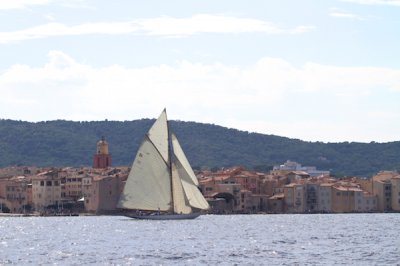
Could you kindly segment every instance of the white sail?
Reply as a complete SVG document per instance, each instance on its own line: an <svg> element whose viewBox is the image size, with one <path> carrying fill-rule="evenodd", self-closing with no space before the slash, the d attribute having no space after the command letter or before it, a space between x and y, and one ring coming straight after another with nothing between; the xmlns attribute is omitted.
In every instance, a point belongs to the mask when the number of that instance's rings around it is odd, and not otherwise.
<svg viewBox="0 0 400 266"><path fill-rule="evenodd" d="M147 135L151 141L167 163L169 162L168 135L168 128L166 111L165 108L159 117L150 129Z"/></svg>
<svg viewBox="0 0 400 266"><path fill-rule="evenodd" d="M175 135L172 134L172 143L176 159L174 162L179 177L180 177L181 181L185 194L190 206L196 208L205 210L209 209L209 205L200 191L197 186L198 184L197 178L194 173Z"/></svg>
<svg viewBox="0 0 400 266"><path fill-rule="evenodd" d="M177 168L178 174L181 180L181 183L186 197L188 201L190 206L196 208L205 210L209 209L209 205L196 185L194 184L186 171L178 161L175 162Z"/></svg>
<svg viewBox="0 0 400 266"><path fill-rule="evenodd" d="M196 186L199 185L197 178L194 173L192 168L191 168L190 164L185 155L182 148L181 147L178 140L177 141L176 135L172 133L171 136L174 153L182 165L182 166L186 171L189 176L192 180L192 181Z"/></svg>
<svg viewBox="0 0 400 266"><path fill-rule="evenodd" d="M152 143L146 138L141 145L132 166L131 171L126 182L123 193L122 192L118 206L118 208L148 210L155 210L167 211L171 209L171 186L169 166L166 163Z"/></svg>
<svg viewBox="0 0 400 266"><path fill-rule="evenodd" d="M188 214L192 212L192 208L190 206L183 189L180 176L175 163L173 163L172 166L172 191L174 208L174 212L178 214Z"/></svg>

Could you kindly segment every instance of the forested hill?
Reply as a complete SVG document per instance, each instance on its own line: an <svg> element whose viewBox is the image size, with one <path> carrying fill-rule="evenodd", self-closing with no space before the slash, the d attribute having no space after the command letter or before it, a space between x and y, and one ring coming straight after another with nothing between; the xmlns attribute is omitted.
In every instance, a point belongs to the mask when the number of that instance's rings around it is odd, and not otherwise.
<svg viewBox="0 0 400 266"><path fill-rule="evenodd" d="M267 135L245 132L214 125L191 122L171 121L171 128L176 134L189 160L194 168L205 166L210 168L242 165L254 169L265 171L274 165L283 163L289 159L300 163L305 166L315 166L322 170L330 170L337 175L370 176L381 170L400 170L400 141L388 143L334 143L308 142L271 135ZM9 120L0 120L0 167L15 165L60 166L90 166L96 149L96 143L103 135L107 138L114 166L131 165L139 145L154 120L143 119L132 121L112 121L76 122L60 120L34 123Z"/></svg>

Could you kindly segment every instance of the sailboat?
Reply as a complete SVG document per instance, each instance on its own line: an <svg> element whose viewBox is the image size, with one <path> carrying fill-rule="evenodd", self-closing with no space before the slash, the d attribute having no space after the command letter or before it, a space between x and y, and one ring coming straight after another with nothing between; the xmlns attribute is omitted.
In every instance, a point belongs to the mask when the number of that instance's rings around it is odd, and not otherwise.
<svg viewBox="0 0 400 266"><path fill-rule="evenodd" d="M167 118L166 109L164 109L162 113L149 130L145 136L141 144L134 160L123 191L118 202L118 208L123 209L123 214L132 218L143 219L162 220L193 219L199 216L203 210L209 209L209 205L198 188L199 183L175 135L170 132L169 125Z"/></svg>

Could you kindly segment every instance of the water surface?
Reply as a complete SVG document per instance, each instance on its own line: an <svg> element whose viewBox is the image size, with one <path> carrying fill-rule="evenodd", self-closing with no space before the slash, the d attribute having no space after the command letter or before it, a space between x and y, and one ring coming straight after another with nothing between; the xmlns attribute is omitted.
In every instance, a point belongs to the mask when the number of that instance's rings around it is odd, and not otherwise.
<svg viewBox="0 0 400 266"><path fill-rule="evenodd" d="M314 215L232 215L228 216L206 215L193 220L179 221L150 221L138 220L117 216L69 217L20 217L0 218L0 264L37 265L78 265L82 264L105 265L259 265L331 265L335 264L350 265L400 265L400 214L316 214Z"/></svg>

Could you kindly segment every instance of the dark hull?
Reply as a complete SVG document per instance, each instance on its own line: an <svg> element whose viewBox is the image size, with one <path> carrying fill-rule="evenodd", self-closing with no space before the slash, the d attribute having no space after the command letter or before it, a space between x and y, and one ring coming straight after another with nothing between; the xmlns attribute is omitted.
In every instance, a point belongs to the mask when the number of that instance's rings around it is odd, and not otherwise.
<svg viewBox="0 0 400 266"><path fill-rule="evenodd" d="M179 220L194 219L201 215L201 213L180 214L159 214L145 215L129 214L125 214L127 213L123 214L128 217L136 219L149 220Z"/></svg>

